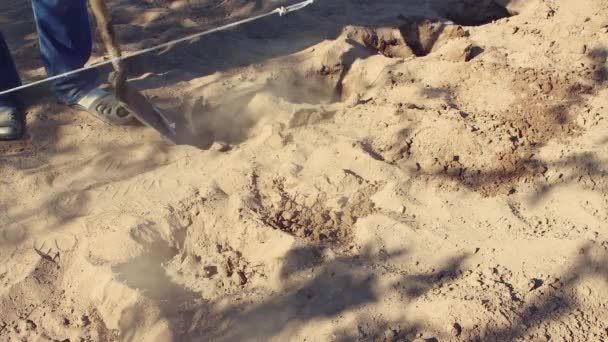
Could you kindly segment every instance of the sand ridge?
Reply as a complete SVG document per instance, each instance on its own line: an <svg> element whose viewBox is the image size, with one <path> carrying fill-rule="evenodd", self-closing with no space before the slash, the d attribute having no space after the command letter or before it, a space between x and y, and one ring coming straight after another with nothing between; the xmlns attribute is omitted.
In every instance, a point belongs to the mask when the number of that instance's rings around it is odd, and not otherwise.
<svg viewBox="0 0 608 342"><path fill-rule="evenodd" d="M524 1L482 0L374 1L316 1L314 6L285 18L273 17L131 62L135 85L173 116L186 145L172 146L144 127L108 127L84 114L54 104L48 96L34 101L28 110L28 136L24 141L0 144L0 340L15 341L599 341L608 340L608 268L607 93L608 8L600 0ZM290 3L271 1L134 1L110 0L125 50L141 48ZM12 0L0 5L0 24L25 76L40 75L28 2Z"/></svg>

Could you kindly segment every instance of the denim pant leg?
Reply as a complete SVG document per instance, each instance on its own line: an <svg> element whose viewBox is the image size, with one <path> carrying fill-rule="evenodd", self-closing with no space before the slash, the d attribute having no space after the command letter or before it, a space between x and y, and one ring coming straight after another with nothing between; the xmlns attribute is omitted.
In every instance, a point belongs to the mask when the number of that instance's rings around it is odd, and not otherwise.
<svg viewBox="0 0 608 342"><path fill-rule="evenodd" d="M80 68L89 60L92 49L91 29L87 9L87 0L32 0L35 18L39 37L41 56L48 75L53 76ZM93 70L87 71L65 77L53 82L53 91L60 102L67 104L73 104L96 86L97 73Z"/></svg>
<svg viewBox="0 0 608 342"><path fill-rule="evenodd" d="M10 52L1 32L0 33L0 90L7 90L21 85L20 79ZM10 93L6 95L0 95L0 106L16 106L16 99L14 93Z"/></svg>

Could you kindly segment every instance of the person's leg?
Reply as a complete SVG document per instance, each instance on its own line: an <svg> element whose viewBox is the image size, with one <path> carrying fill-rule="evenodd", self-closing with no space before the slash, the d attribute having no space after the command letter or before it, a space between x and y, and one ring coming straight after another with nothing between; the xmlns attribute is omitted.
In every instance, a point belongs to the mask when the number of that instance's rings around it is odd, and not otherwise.
<svg viewBox="0 0 608 342"><path fill-rule="evenodd" d="M0 33L0 91L7 90L21 85L20 79L17 72L16 68L9 49L1 32ZM12 93L5 95L0 95L0 106L16 106L16 96Z"/></svg>
<svg viewBox="0 0 608 342"><path fill-rule="evenodd" d="M86 0L32 0L39 38L41 55L48 75L53 76L80 68L89 60L92 49L92 40ZM65 77L53 82L53 91L60 102L67 104L75 104L81 98L96 87L97 74L93 69L70 76Z"/></svg>
<svg viewBox="0 0 608 342"><path fill-rule="evenodd" d="M13 92L5 95L0 95L0 140L11 140L20 138L23 133L25 124L23 114L18 108L17 98ZM0 35L0 90L7 90L20 85L20 80L8 47L1 32Z"/></svg>
<svg viewBox="0 0 608 342"><path fill-rule="evenodd" d="M87 9L87 0L32 0L39 38L41 55L48 75L53 76L80 68L85 65L91 55L92 45L91 29ZM132 119L130 113L116 97L113 93L96 86L97 73L93 69L77 74L65 77L53 82L53 90L59 101L68 105L75 105L106 122L114 124L123 124L130 123Z"/></svg>

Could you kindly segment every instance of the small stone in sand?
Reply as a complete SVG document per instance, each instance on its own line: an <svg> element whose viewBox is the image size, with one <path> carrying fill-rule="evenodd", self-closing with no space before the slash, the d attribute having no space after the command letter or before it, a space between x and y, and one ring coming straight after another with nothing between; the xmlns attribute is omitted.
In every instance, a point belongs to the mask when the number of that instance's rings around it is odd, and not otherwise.
<svg viewBox="0 0 608 342"><path fill-rule="evenodd" d="M453 324L451 328L451 332L453 336L460 336L462 332L462 328L460 324L456 322L456 323Z"/></svg>
<svg viewBox="0 0 608 342"><path fill-rule="evenodd" d="M210 149L219 152L227 152L231 150L232 148L229 144L221 142L214 142L211 147Z"/></svg>

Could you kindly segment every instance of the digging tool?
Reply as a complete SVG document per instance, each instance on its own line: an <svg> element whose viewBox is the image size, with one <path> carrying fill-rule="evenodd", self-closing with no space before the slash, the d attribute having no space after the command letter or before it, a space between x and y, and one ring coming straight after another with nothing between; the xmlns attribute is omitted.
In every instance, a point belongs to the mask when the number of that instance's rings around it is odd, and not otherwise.
<svg viewBox="0 0 608 342"><path fill-rule="evenodd" d="M117 42L107 6L105 0L89 0L90 5L96 20L100 34L105 48L111 59L114 70L109 79L118 99L125 104L138 121L155 130L174 143L176 143L176 135L175 130L164 114L143 95L127 83L127 70L119 44Z"/></svg>

